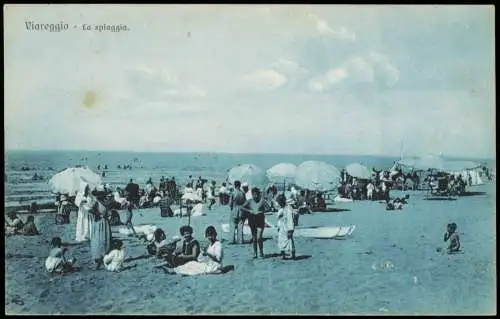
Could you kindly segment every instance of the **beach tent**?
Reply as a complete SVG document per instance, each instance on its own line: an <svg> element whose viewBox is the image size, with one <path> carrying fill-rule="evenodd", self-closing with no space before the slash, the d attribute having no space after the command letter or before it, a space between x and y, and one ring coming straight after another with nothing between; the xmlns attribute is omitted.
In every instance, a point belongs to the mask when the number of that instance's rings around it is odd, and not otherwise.
<svg viewBox="0 0 500 319"><path fill-rule="evenodd" d="M250 187L263 187L268 184L269 181L266 176L263 170L257 166L252 164L243 164L232 168L228 171L228 180L232 185L237 180L243 183L245 182L249 184Z"/></svg>
<svg viewBox="0 0 500 319"><path fill-rule="evenodd" d="M475 169L479 168L482 166L480 164L472 161L448 161L447 166L449 170L449 172L459 172L464 170Z"/></svg>
<svg viewBox="0 0 500 319"><path fill-rule="evenodd" d="M296 180L296 184L304 189L320 191L327 191L336 189L340 183L340 171L335 166L327 164L328 163L317 161L306 161L299 165L297 169Z"/></svg>
<svg viewBox="0 0 500 319"><path fill-rule="evenodd" d="M266 171L266 175L269 180L274 183L287 183L291 184L295 183L296 174L297 170L297 165L290 163L280 163L275 165Z"/></svg>
<svg viewBox="0 0 500 319"><path fill-rule="evenodd" d="M71 167L61 171L53 176L48 182L52 192L55 193L67 194L70 196L75 196L80 189L82 182L87 182L91 188L96 188L100 185L102 185L101 175L95 173L87 167Z"/></svg>
<svg viewBox="0 0 500 319"><path fill-rule="evenodd" d="M372 175L372 172L366 167L358 163L353 163L346 166L345 169L348 174L354 177L361 179L370 179Z"/></svg>

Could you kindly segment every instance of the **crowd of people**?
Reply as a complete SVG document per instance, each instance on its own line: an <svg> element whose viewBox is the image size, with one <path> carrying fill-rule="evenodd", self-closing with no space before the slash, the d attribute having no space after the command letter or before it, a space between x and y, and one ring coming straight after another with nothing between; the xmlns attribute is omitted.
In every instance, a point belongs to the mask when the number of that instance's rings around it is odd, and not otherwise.
<svg viewBox="0 0 500 319"><path fill-rule="evenodd" d="M294 232L299 223L299 216L326 209L325 192L315 192L289 185L288 189L279 189L273 183L264 188L254 187L236 180L230 183L226 180L218 188L215 180L210 182L200 176L196 181L190 175L182 191L175 178L161 178L157 188L150 177L143 189L131 179L123 189L119 187L114 190L107 184L91 189L90 185L83 182L75 197L58 194L55 224L69 224L71 212L77 209L75 241L90 243L90 255L96 269L103 268L109 271L121 271L126 257L123 240L112 237L111 227L122 225L130 229L133 236L146 242L145 250L149 255L154 255L163 262L155 267L163 269L168 273L191 275L221 273L229 269L223 265L224 249L214 226L205 227L205 240L201 242L193 237L193 228L189 225L181 226L178 235L169 240L162 228L157 228L151 239L136 232L132 222L134 209L159 205L161 217L174 216L171 207L174 203L183 204L182 198L189 193L195 194L187 203L194 202L196 197L211 209L218 201L219 205L229 207L230 244L244 244L244 228L250 229L253 258L265 257L263 235L267 226L265 215L271 213L276 215L278 235L276 244L282 259L294 259L296 254ZM409 194L402 198L391 198L389 192L399 178L407 178L419 184L419 178L415 173L404 175L402 171L386 172L373 170L374 179L364 180L351 176L343 170L338 190L339 196L357 200L385 200L387 210L398 210L408 203ZM60 238L56 236L51 240L51 249L45 263L47 271L54 273L67 273L78 269L75 260L67 257ZM467 181L460 175L442 173L425 178L431 189L442 189L445 185L446 190L453 194L464 194ZM39 235L33 215L29 215L24 223L15 212L8 212L6 220L5 235ZM453 252L459 250L460 244L455 224L449 224L444 240L450 243L448 250ZM122 222L117 210L126 210L126 222ZM32 205L31 212L36 212L37 207Z"/></svg>

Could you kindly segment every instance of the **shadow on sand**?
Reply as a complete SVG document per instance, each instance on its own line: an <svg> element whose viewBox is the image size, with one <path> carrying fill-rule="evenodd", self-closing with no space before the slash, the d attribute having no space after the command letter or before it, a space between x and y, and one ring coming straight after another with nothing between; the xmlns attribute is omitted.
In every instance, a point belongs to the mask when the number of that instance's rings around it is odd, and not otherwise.
<svg viewBox="0 0 500 319"><path fill-rule="evenodd" d="M473 191L470 191L466 192L459 196L462 196L460 197L467 196L473 196L486 195L486 192Z"/></svg>
<svg viewBox="0 0 500 319"><path fill-rule="evenodd" d="M135 261L143 259L148 259L152 257L152 255L147 255L146 254L139 256L135 257L131 257L124 260L124 263L131 262L131 261Z"/></svg>
<svg viewBox="0 0 500 319"><path fill-rule="evenodd" d="M423 199L428 200L435 200L448 201L452 201L457 200L456 198L452 197L446 197L434 196L432 197L427 197Z"/></svg>
<svg viewBox="0 0 500 319"><path fill-rule="evenodd" d="M349 209L341 208L337 208L332 207L328 208L324 209L326 210L318 210L311 212L314 213L322 213L337 212L352 211Z"/></svg>
<svg viewBox="0 0 500 319"><path fill-rule="evenodd" d="M308 259L312 257L312 255L298 255L300 256L296 256L295 259L288 258L285 260L301 260ZM281 258L282 256L281 254L277 253L273 253L271 254L266 254L264 255L264 259L273 258Z"/></svg>

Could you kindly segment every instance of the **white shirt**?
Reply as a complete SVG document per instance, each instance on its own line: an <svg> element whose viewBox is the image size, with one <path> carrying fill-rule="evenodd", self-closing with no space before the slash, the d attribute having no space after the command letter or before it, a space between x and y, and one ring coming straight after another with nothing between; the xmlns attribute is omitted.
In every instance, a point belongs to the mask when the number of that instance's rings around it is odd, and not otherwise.
<svg viewBox="0 0 500 319"><path fill-rule="evenodd" d="M253 197L250 190L245 194L246 201L247 200L249 200L253 198Z"/></svg>
<svg viewBox="0 0 500 319"><path fill-rule="evenodd" d="M294 227L293 216L293 209L288 205L287 204L284 208L280 208L277 214L278 218L277 227L287 231L294 230L295 226Z"/></svg>
<svg viewBox="0 0 500 319"><path fill-rule="evenodd" d="M221 186L219 190L219 194L223 194L228 192L227 191L226 187L222 186Z"/></svg>
<svg viewBox="0 0 500 319"><path fill-rule="evenodd" d="M103 260L106 270L111 271L118 271L120 270L125 259L125 252L123 249L119 250L114 249L106 255L104 256Z"/></svg>
<svg viewBox="0 0 500 319"><path fill-rule="evenodd" d="M215 257L219 261L217 262L216 262L211 258L202 254L199 255L198 260L200 262L206 262L210 263L211 262L216 263L220 265L222 265L223 253L223 249L222 245L220 241L216 241L215 243L207 248L206 252L211 255Z"/></svg>

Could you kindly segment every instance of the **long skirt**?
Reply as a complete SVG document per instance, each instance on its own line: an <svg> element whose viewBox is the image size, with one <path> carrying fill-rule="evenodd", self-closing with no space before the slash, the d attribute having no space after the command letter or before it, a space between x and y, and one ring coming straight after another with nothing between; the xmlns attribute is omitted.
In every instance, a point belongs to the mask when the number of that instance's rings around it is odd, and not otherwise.
<svg viewBox="0 0 500 319"><path fill-rule="evenodd" d="M91 216L86 209L82 208L78 209L78 214L76 226L76 236L75 240L81 242L91 238L91 231L93 222Z"/></svg>
<svg viewBox="0 0 500 319"><path fill-rule="evenodd" d="M283 228L279 228L278 231L278 247L279 251L283 251L287 254L289 254L293 253L295 249L293 239L289 239L287 235L287 230Z"/></svg>
<svg viewBox="0 0 500 319"><path fill-rule="evenodd" d="M195 275L210 274L214 274L219 273L221 268L221 264L211 261L203 262L195 261L191 261L185 264L174 268L175 273L179 274L192 276Z"/></svg>
<svg viewBox="0 0 500 319"><path fill-rule="evenodd" d="M93 260L102 258L109 252L110 248L111 239L112 239L110 226L108 221L106 218L102 218L97 221L94 221L92 227L90 243L90 249Z"/></svg>

